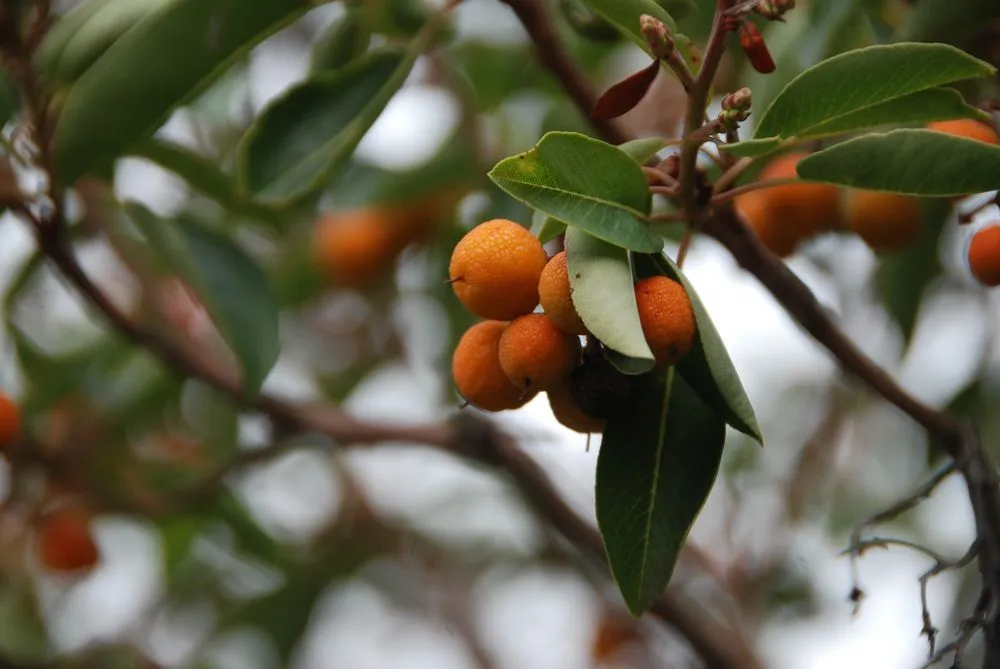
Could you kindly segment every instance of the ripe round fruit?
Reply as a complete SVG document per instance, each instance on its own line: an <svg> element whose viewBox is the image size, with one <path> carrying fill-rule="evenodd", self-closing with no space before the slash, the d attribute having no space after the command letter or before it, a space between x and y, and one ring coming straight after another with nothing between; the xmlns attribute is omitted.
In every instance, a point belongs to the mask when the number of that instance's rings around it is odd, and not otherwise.
<svg viewBox="0 0 1000 669"><path fill-rule="evenodd" d="M579 337L563 332L547 315L534 313L522 316L512 321L503 333L499 345L499 357L501 367L511 381L520 388L543 390L569 375L579 362L581 347Z"/></svg>
<svg viewBox="0 0 1000 669"><path fill-rule="evenodd" d="M314 233L314 248L317 262L328 279L335 284L352 288L359 288L371 284L387 271L404 245L399 238L388 212L372 208L363 208L349 211L326 214L317 221Z"/></svg>
<svg viewBox="0 0 1000 669"><path fill-rule="evenodd" d="M836 187L821 183L803 182L775 186L750 192L736 198L735 205L748 220L765 245L778 255L783 257L791 254L799 242L821 233L837 228L841 226L839 192ZM808 153L794 152L780 156L769 163L760 173L758 181L797 178L796 166Z"/></svg>
<svg viewBox="0 0 1000 669"><path fill-rule="evenodd" d="M919 200L914 197L893 193L865 190L855 190L848 193L845 210L845 216L848 228L858 235L876 252L888 252L901 250L914 243L920 234L923 211Z"/></svg>
<svg viewBox="0 0 1000 669"><path fill-rule="evenodd" d="M576 404L567 379L563 379L548 390L547 394L550 406L554 416L559 423L572 430L584 434L599 433L603 432L605 421L589 416Z"/></svg>
<svg viewBox="0 0 1000 669"><path fill-rule="evenodd" d="M963 137L994 145L1000 145L1000 138L994 128L987 124L973 119L956 119L954 120L932 122L927 125L927 129L945 133L951 135Z"/></svg>
<svg viewBox="0 0 1000 669"><path fill-rule="evenodd" d="M21 426L20 408L10 397L0 392L0 451L13 444L18 438L20 434Z"/></svg>
<svg viewBox="0 0 1000 669"><path fill-rule="evenodd" d="M499 352L500 339L508 324L501 321L483 321L472 326L462 336L453 354L452 365L453 378L457 389L464 399L472 405L487 411L500 411L518 408L528 402L534 394L533 389L526 391L512 384L500 365Z"/></svg>
<svg viewBox="0 0 1000 669"><path fill-rule="evenodd" d="M643 332L658 365L668 366L676 363L689 351L694 341L697 326L691 302L684 289L678 282L664 276L655 276L639 281L635 287L635 294Z"/></svg>
<svg viewBox="0 0 1000 669"><path fill-rule="evenodd" d="M498 320L510 320L533 311L539 302L539 279L547 261L547 256L540 242L527 229L512 221L504 219L495 219L478 225L463 237L454 249L449 266L449 274L455 294L469 311L484 318Z"/></svg>
<svg viewBox="0 0 1000 669"><path fill-rule="evenodd" d="M971 239L967 251L970 268L977 280L984 285L993 287L1000 285L1000 220L976 232Z"/></svg>
<svg viewBox="0 0 1000 669"><path fill-rule="evenodd" d="M566 252L562 251L551 258L544 268L539 281L539 293L541 305L545 312L557 326L567 333L578 335L583 335L587 333L586 327L573 305L568 270Z"/></svg>
<svg viewBox="0 0 1000 669"><path fill-rule="evenodd" d="M77 572L90 569L96 565L100 557L99 551L91 532L91 519L89 514L81 510L72 508L64 508L52 512L43 519L36 533L36 541L38 557L41 564L50 570L58 572Z"/></svg>

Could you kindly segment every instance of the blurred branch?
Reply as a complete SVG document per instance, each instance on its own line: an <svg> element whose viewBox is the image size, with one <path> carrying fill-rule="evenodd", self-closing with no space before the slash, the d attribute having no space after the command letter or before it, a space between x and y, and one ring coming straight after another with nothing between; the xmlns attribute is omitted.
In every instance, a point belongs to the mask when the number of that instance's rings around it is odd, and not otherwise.
<svg viewBox="0 0 1000 669"><path fill-rule="evenodd" d="M579 70L562 43L548 9L547 1L539 0L501 0L513 10L533 42L539 58L544 66L551 72L573 102L601 135L608 141L615 144L622 144L630 138L611 121L591 119L591 113L597 98L590 84L583 73Z"/></svg>

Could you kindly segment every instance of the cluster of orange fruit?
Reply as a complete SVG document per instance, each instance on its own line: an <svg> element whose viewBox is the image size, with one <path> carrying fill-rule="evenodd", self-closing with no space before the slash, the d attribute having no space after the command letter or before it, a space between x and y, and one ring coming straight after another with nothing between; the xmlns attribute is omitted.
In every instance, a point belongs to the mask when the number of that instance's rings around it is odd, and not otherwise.
<svg viewBox="0 0 1000 669"><path fill-rule="evenodd" d="M912 244L920 234L922 222L922 207L918 198L895 193L855 189L843 190L835 186L818 183L789 183L747 192L737 197L734 206L765 246L782 258L791 255L801 243L820 234L835 230L845 230L855 233L876 252L889 252L903 249ZM985 285L1000 285L1000 228L990 226L974 236L969 248L968 259L974 275ZM929 123L926 129L1000 146L1000 137L993 128L979 121L967 119ZM759 180L792 179L797 177L796 166L808 153L794 152L780 156L768 164L760 173Z"/></svg>
<svg viewBox="0 0 1000 669"><path fill-rule="evenodd" d="M100 561L100 553L92 533L90 513L77 507L64 505L44 513L34 528L35 552L39 563L48 570L57 573L80 573L92 569ZM7 395L0 392L0 453L4 453L15 445L21 434L21 411L17 403Z"/></svg>
<svg viewBox="0 0 1000 669"><path fill-rule="evenodd" d="M580 433L601 433L607 418L628 403L632 382L608 361L600 344L589 333L573 303L565 250L549 258L541 242L521 225L506 219L493 219L474 227L455 247L449 265L450 282L457 297L469 311L485 320L472 325L462 336L453 354L452 371L456 388L466 402L481 409L496 412L518 408L545 391L555 418L563 425ZM634 285L642 329L660 367L676 363L691 348L697 328L691 303L682 285L665 276L645 278ZM586 347L580 341L587 335Z"/></svg>

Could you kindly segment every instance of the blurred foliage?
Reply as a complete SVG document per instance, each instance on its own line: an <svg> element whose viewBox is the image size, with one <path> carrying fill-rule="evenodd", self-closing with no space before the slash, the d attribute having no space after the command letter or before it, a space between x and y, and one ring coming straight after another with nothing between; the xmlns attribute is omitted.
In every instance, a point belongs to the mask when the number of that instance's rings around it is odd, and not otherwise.
<svg viewBox="0 0 1000 669"><path fill-rule="evenodd" d="M222 24L194 0L179 0L170 31L156 41L135 41L136 5L87 0L60 18L38 56L43 80L56 87L53 109L73 114L60 131L72 175L85 171L109 188L128 166L112 170L100 160L129 156L168 169L189 188L168 216L119 202L104 206L78 182L72 234L81 247L100 246L117 259L105 263L127 313L212 363L242 367L249 394L296 374L307 396L349 403L367 380L393 366L417 360L446 380L454 344L473 320L444 281L452 247L472 223L502 216L531 226L531 211L492 184L485 174L498 160L529 147L545 131L595 132L520 36L470 34L452 22L432 27L433 7L419 0L345 0L314 10L311 3L283 1L284 13L262 3L212 3L229 9ZM315 616L316 604L380 557L399 558L407 541L444 560L462 561L416 527L371 524L370 509L341 509L304 540L274 531L238 492L258 448L301 449L323 456L333 477L345 469L327 443L298 445L278 428L254 429L246 410L210 386L186 379L97 320L98 328L46 302L58 294L52 272L37 254L11 270L3 300L4 329L11 354L0 362L0 382L17 389L28 436L13 454L4 512L14 517L63 497L82 494L99 512L143 519L158 540L165 607L208 598L218 616L206 636L248 626L266 632L283 666L288 666ZM754 72L735 49L728 58L719 90L748 85L760 110L800 71L846 49L904 40L954 42L996 65L998 6L995 0L850 0L801 2L786 22L770 24L764 33L778 66L771 76ZM876 259L872 297L910 342L929 288L942 280L972 292L969 281L941 258L951 206L930 200L921 241L903 253ZM353 151L403 81L449 94L459 117L427 160L401 168ZM55 656L51 623L40 604L44 578L16 530L0 529L0 657L34 663ZM316 259L316 219L368 206L384 212L402 242L370 286L333 285ZM639 52L580 1L551 1L558 34L582 70L602 84ZM283 115L255 112L254 61L291 51L307 72L305 82L336 93ZM807 578L782 558L764 565L750 614L807 618L819 611ZM1000 438L998 380L985 363L950 403L954 412L975 419L995 458ZM260 130L260 119L276 119L279 138L258 161L263 170L295 178L295 199L256 200L239 161ZM376 50L406 49L426 38L433 52L354 89L336 87ZM769 456L743 447L722 464L726 488L771 490L786 483L764 471ZM816 492L836 538L863 516L868 498L840 479L835 501ZM677 14L679 29L699 45L705 43L714 3L675 0L659 3ZM145 666L135 648L112 644L79 653L80 667ZM9 154L20 105L9 72L0 77L0 124L4 124L4 152ZM207 24L226 49L198 62L168 37L205 34ZM183 144L153 134L177 108L193 139ZM426 389L437 415L445 415L460 403L446 382ZM960 88L970 101L997 95L996 80ZM810 436L789 429L782 458L793 460ZM412 299L429 306L416 326L398 315ZM159 81L173 82L168 109L155 100ZM60 475L40 482L37 473L58 459ZM175 60L198 72L192 81L177 79ZM207 490L203 484L234 463L237 470ZM433 342L410 342L411 329L431 331ZM78 25L98 9L107 16L98 24ZM111 84L134 88L131 106ZM196 651L189 666L214 666ZM136 275L122 281L118 263ZM675 242L679 229L663 230Z"/></svg>

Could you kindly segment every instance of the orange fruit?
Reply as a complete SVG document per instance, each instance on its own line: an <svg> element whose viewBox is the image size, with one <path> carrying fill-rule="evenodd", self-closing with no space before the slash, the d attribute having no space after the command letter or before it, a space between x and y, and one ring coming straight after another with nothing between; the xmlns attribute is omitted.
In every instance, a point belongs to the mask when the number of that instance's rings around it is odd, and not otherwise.
<svg viewBox="0 0 1000 669"><path fill-rule="evenodd" d="M1000 138L994 128L983 122L973 119L953 119L955 120L940 121L928 123L926 129L932 130L955 136L963 137L994 145L1000 145Z"/></svg>
<svg viewBox="0 0 1000 669"><path fill-rule="evenodd" d="M1000 285L1000 220L984 228L974 234L969 243L967 253L970 269L978 281L984 285L992 287Z"/></svg>
<svg viewBox="0 0 1000 669"><path fill-rule="evenodd" d="M373 283L387 272L404 246L392 219L385 211L374 208L363 208L355 210L325 214L318 219L314 231L314 250L317 263L328 279L334 284L352 288L361 288Z"/></svg>
<svg viewBox="0 0 1000 669"><path fill-rule="evenodd" d="M521 388L543 390L569 375L580 360L581 347L579 338L563 331L547 315L534 313L519 317L511 322L504 331L499 344L499 358L501 367L511 382Z"/></svg>
<svg viewBox="0 0 1000 669"><path fill-rule="evenodd" d="M38 557L41 564L49 570L57 572L77 572L92 569L100 559L99 551L91 533L91 518L89 513L75 508L64 508L53 511L43 518L36 532L36 544Z"/></svg>
<svg viewBox="0 0 1000 669"><path fill-rule="evenodd" d="M679 361L692 347L697 327L693 310L690 300L681 284L665 276L655 276L639 281L635 286L635 293L641 325L646 339L659 366L669 366Z"/></svg>
<svg viewBox="0 0 1000 669"><path fill-rule="evenodd" d="M562 251L551 258L544 268L539 281L539 291L540 303L544 311L555 324L564 331L570 334L583 335L587 333L587 329L574 307L571 296L571 289L568 272L566 252Z"/></svg>
<svg viewBox="0 0 1000 669"><path fill-rule="evenodd" d="M846 200L845 215L847 227L860 236L875 252L887 252L900 250L914 243L920 234L923 214L920 200L915 197L894 193L865 190L853 190L848 192Z"/></svg>
<svg viewBox="0 0 1000 669"><path fill-rule="evenodd" d="M20 437L21 423L20 407L7 395L0 392L0 451L13 444Z"/></svg>
<svg viewBox="0 0 1000 669"><path fill-rule="evenodd" d="M779 256L784 257L791 254L800 242L816 235L841 227L839 190L835 186L804 181L800 183L784 184L748 192L736 198L734 204L766 246ZM809 154L802 152L792 152L778 157L769 163L760 173L758 181L797 178L796 168L799 161Z"/></svg>
<svg viewBox="0 0 1000 669"><path fill-rule="evenodd" d="M474 324L463 334L453 354L452 365L453 380L458 391L468 403L486 411L501 411L521 407L534 396L534 390L523 391L512 383L501 367L499 355L500 339L507 326L506 322L491 320Z"/></svg>
<svg viewBox="0 0 1000 669"><path fill-rule="evenodd" d="M574 399L568 379L563 378L548 389L547 395L552 412L557 421L564 426L574 431L585 434L602 433L605 426L605 421L593 417L582 411Z"/></svg>
<svg viewBox="0 0 1000 669"><path fill-rule="evenodd" d="M734 208L742 217L748 226L756 235L764 246L779 257L784 258L793 254L802 240L801 234L791 226L786 225L774 214L770 205L770 200L763 190L747 192L737 197L734 202Z"/></svg>
<svg viewBox="0 0 1000 669"><path fill-rule="evenodd" d="M449 275L455 294L467 309L480 317L496 320L510 320L533 311L539 302L539 279L548 259L540 241L521 225L507 219L495 219L476 226L460 240L453 251L449 266Z"/></svg>

